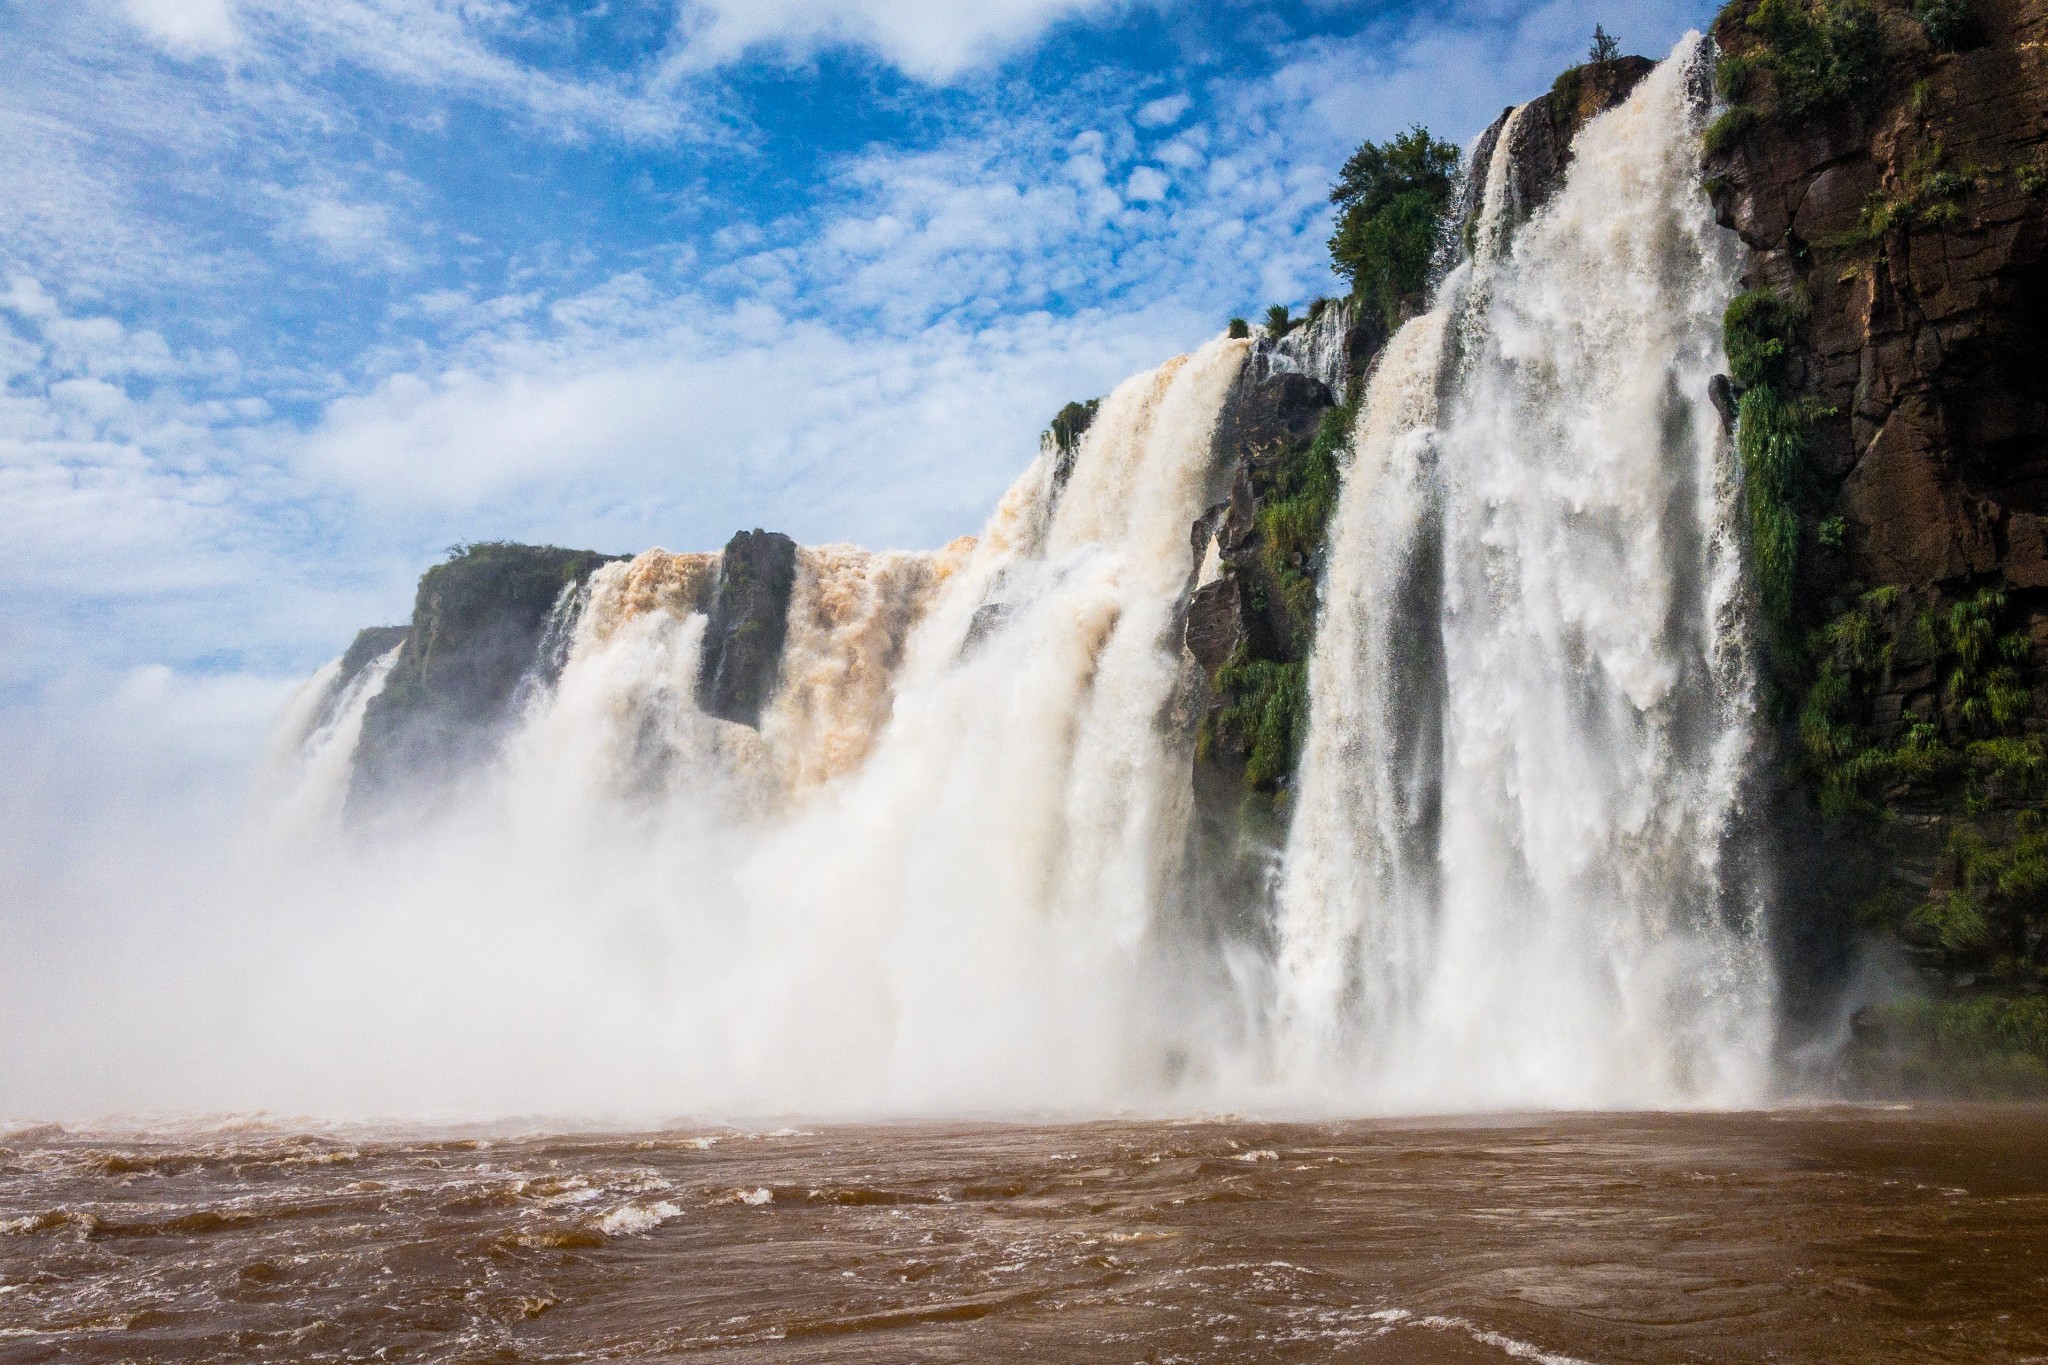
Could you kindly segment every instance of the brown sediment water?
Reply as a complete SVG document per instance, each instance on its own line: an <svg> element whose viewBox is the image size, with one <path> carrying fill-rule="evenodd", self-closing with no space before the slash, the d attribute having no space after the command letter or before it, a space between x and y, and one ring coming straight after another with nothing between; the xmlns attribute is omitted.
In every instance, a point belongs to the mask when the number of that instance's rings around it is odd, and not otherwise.
<svg viewBox="0 0 2048 1365"><path fill-rule="evenodd" d="M636 1134L419 1136L245 1125L122 1133L20 1129L0 1141L0 1361L425 1360L1492 1361L2019 1361L2048 1359L2048 1108L1919 1107L1288 1123L1231 1120L841 1127L772 1131L680 1127Z"/></svg>

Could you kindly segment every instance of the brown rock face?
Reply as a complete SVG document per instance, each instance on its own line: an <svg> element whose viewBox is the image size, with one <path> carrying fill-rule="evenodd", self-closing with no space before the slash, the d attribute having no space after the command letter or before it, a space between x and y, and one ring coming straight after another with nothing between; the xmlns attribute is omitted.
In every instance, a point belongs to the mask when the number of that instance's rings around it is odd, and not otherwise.
<svg viewBox="0 0 2048 1365"><path fill-rule="evenodd" d="M2022 808L2048 805L2040 789L2021 791L1972 750L1978 740L2033 744L2047 734L2048 628L2048 0L1975 0L1979 39L1961 51L1939 52L1904 0L1874 0L1885 51L1882 68L1839 103L1796 115L1771 109L1704 168L1720 216L1755 252L1747 285L1772 290L1804 312L1786 386L1812 416L1792 622L1774 663L1788 716L1814 704L1816 659L1847 657L1819 628L1864 613L1884 651L1856 666L1858 697L1844 714L1866 756L1893 752L1915 725L1936 736L1946 768L1898 770L1867 797L1886 811L1882 819L1822 819L1815 804L1830 770L1797 725L1784 725L1773 811L1780 881L1781 962L1794 1007L1830 1008L1817 984L1845 966L1860 925L1890 924L1889 950L1917 965L1940 994L1986 988L1987 980L1953 944L1937 945L1911 919L1958 886L1951 834L2005 848ZM1957 652L1935 636L1958 604L1982 603L1985 589L2003 595L1998 636L2031 642L2031 656L2013 661L2026 695L2025 716L1992 724L1960 713ZM1750 21L1758 0L1736 0L1714 27L1723 58L1768 55Z"/></svg>
<svg viewBox="0 0 2048 1365"><path fill-rule="evenodd" d="M1812 305L1801 388L1825 414L1814 426L1816 464L1849 527L1847 577L1871 586L1946 587L1988 582L2025 590L2043 586L2037 527L2013 518L2048 513L2048 199L2038 179L2048 141L2048 4L2040 0L1976 0L1985 41L1969 52L1938 54L1910 21L1886 23L1892 51L1882 99L1806 118L1793 127L1766 122L1708 167L1723 220L1758 254L1750 282L1802 293ZM1756 50L1746 0L1724 13L1714 36L1731 55ZM1871 211L1888 206L1895 225L1873 233Z"/></svg>

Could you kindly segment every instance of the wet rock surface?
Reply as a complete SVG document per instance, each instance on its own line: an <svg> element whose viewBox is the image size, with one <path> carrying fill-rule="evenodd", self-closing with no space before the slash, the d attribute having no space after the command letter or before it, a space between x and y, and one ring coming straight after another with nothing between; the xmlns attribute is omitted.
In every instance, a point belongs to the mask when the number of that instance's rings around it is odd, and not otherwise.
<svg viewBox="0 0 2048 1365"><path fill-rule="evenodd" d="M491 753L511 718L520 682L537 663L543 635L558 601L614 556L555 547L495 543L471 546L422 577L410 626L402 630L404 646L382 690L367 706L349 796L350 813L358 816L399 790L431 790ZM351 657L363 650L359 668L376 656L379 638L366 630L351 648Z"/></svg>
<svg viewBox="0 0 2048 1365"><path fill-rule="evenodd" d="M796 543L788 536L758 529L738 532L725 547L710 602L697 692L699 705L706 714L756 727L777 680L796 572Z"/></svg>
<svg viewBox="0 0 2048 1365"><path fill-rule="evenodd" d="M1976 39L1958 51L1939 51L1906 6L1879 7L1885 67L1843 102L1796 117L1765 117L1705 165L1719 214L1754 253L1747 284L1791 301L1803 318L1787 384L1809 419L1795 614L1780 647L1779 772L1771 801L1780 877L1781 966L1799 1008L1817 1013L1875 924L1892 923L1897 940L1880 944L1942 993L1982 983L1969 953L1929 946L1911 927L1916 907L1945 907L1965 872L1952 841L1969 830L2004 848L2045 798L2038 786L1988 772L1985 743L2034 746L2042 733L2048 588L2048 363L2048 5L2038 0L1976 0ZM1790 659L1861 614L1875 628L1872 662L1855 675L1854 721L1872 753L1893 753L1917 731L1940 731L1934 772L1882 783L1879 817L1828 818L1818 809L1812 744L1796 723L1809 680ZM1984 629L2022 646L2013 660L2025 714L1994 726L1963 716L1957 677L1967 672L1948 621L1972 603L1995 603ZM1714 33L1725 54L1752 60L1764 49L1746 0L1725 11Z"/></svg>

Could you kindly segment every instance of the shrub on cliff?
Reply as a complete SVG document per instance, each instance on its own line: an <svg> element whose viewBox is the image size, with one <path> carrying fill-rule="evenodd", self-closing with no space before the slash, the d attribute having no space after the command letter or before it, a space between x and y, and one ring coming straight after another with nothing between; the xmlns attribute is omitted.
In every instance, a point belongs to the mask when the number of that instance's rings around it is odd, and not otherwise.
<svg viewBox="0 0 2048 1365"><path fill-rule="evenodd" d="M1982 42L1982 31L1972 0L1916 0L1912 11L1927 33L1931 44L1939 51L1952 52L1965 50Z"/></svg>
<svg viewBox="0 0 2048 1365"><path fill-rule="evenodd" d="M1724 341L1732 378L1741 389L1735 441L1742 470L1752 561L1769 621L1780 630L1791 620L1800 534L1799 504L1804 476L1808 411L1789 391L1790 354L1805 312L1799 304L1768 291L1751 290L1736 297L1724 318Z"/></svg>
<svg viewBox="0 0 2048 1365"><path fill-rule="evenodd" d="M1059 453L1070 460L1077 451L1080 439L1092 423L1100 408L1101 398L1080 402L1068 402L1053 418L1045 436L1051 440Z"/></svg>
<svg viewBox="0 0 2048 1365"><path fill-rule="evenodd" d="M1763 0L1749 14L1743 26L1756 40L1752 50L1723 57L1716 71L1717 89L1733 105L1706 132L1708 152L1719 153L1738 143L1763 116L1796 120L1821 110L1868 99L1876 92L1889 56L1883 30L1870 0Z"/></svg>
<svg viewBox="0 0 2048 1365"><path fill-rule="evenodd" d="M1773 78L1779 111L1794 116L1847 101L1866 92L1883 70L1887 52L1875 11L1866 0L1763 0L1747 23L1764 43L1758 64Z"/></svg>
<svg viewBox="0 0 2048 1365"><path fill-rule="evenodd" d="M1385 143L1364 142L1347 160L1329 197L1339 210L1337 229L1329 243L1335 271L1351 283L1354 297L1379 312L1391 328L1422 305L1443 219L1462 156L1457 146L1436 140L1419 125Z"/></svg>

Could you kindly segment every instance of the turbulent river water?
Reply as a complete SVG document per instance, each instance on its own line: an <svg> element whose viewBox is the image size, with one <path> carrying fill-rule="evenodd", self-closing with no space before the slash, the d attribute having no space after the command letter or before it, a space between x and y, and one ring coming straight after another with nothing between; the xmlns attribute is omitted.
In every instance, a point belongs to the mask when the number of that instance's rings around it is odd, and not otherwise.
<svg viewBox="0 0 2048 1365"><path fill-rule="evenodd" d="M759 1130L684 1127L588 1136L291 1131L250 1124L121 1133L40 1129L0 1135L0 1360L308 1360L557 1361L611 1359L1077 1361L2021 1361L2048 1356L2048 1110L1898 1107L1697 1115L1600 1114L1298 1124L1211 1120Z"/></svg>

